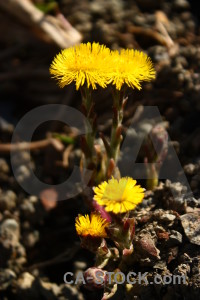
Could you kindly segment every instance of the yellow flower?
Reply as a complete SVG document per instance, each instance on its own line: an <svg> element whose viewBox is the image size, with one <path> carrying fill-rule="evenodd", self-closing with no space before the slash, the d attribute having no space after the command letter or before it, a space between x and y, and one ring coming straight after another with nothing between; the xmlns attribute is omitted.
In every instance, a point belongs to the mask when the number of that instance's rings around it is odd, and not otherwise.
<svg viewBox="0 0 200 300"><path fill-rule="evenodd" d="M130 49L132 50L126 49L128 50L121 50L121 52L116 51L112 51L111 56L111 60L112 66L110 69L110 79L115 86L117 90L120 90L123 84L125 84L130 87L133 88L141 89L141 81L149 81L155 78L155 71L151 59L144 53L137 50Z"/></svg>
<svg viewBox="0 0 200 300"><path fill-rule="evenodd" d="M78 235L84 237L88 236L97 237L107 237L107 235L105 229L108 225L109 224L106 220L102 218L100 214L95 213L91 213L90 218L89 215L82 216L84 215L79 215L76 219L75 225L76 229Z"/></svg>
<svg viewBox="0 0 200 300"><path fill-rule="evenodd" d="M94 200L100 205L105 206L105 211L116 213L114 214L123 213L132 210L143 200L144 196L144 189L139 186L141 185L136 185L136 181L129 177L124 177L118 180L113 178L100 184L99 186L94 188L94 194L95 192Z"/></svg>
<svg viewBox="0 0 200 300"><path fill-rule="evenodd" d="M98 43L92 43L92 44L88 42L87 44L82 43L82 44L62 50L54 59L50 67L50 72L58 81L61 88L73 82L73 80L76 84L76 88L77 90L86 83L88 88L91 85L94 90L97 84L104 88L105 88L108 82L106 74L108 68L108 64L110 56L110 50L103 45L99 45Z"/></svg>

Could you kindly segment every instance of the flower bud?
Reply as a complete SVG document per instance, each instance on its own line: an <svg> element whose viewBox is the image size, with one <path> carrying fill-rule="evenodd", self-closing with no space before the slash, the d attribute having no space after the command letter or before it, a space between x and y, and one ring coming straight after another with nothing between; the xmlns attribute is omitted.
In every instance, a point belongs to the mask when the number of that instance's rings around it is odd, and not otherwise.
<svg viewBox="0 0 200 300"><path fill-rule="evenodd" d="M129 249L125 248L124 248L122 253L124 257L125 256L128 256L132 254L134 249L133 246L133 244L131 244Z"/></svg>
<svg viewBox="0 0 200 300"><path fill-rule="evenodd" d="M132 218L125 217L123 220L123 228L126 233L128 231L130 239L132 240L135 232L135 220L136 219Z"/></svg>
<svg viewBox="0 0 200 300"><path fill-rule="evenodd" d="M110 255L110 251L108 247L107 246L106 240L104 239L103 238L101 244L98 248L97 251L97 255L104 257L109 257Z"/></svg>
<svg viewBox="0 0 200 300"><path fill-rule="evenodd" d="M168 150L168 134L165 128L160 124L154 126L151 130L145 143L144 147L143 145L145 158L144 160L146 165L147 175L147 189L152 189L158 185L159 173L163 162L166 157Z"/></svg>
<svg viewBox="0 0 200 300"><path fill-rule="evenodd" d="M168 134L166 130L161 124L158 124L152 128L148 136L147 141L145 144L145 154L149 163L157 162L162 163L166 156L168 151Z"/></svg>
<svg viewBox="0 0 200 300"><path fill-rule="evenodd" d="M121 249L124 253L126 255L131 254L133 251L133 247L132 242L135 231L135 223L134 218L130 218L126 217L120 222L118 222L109 226L106 230L107 231L109 236L115 243L117 247Z"/></svg>
<svg viewBox="0 0 200 300"><path fill-rule="evenodd" d="M105 239L102 239L102 243L101 244L97 250L96 255L96 266L100 267L98 268L103 268L107 265L109 261L116 261L119 257L119 253L118 249L114 247L112 248L108 248Z"/></svg>
<svg viewBox="0 0 200 300"><path fill-rule="evenodd" d="M104 288L104 287L108 280L108 278L105 271L99 268L95 267L90 267L92 268L88 268L84 273L84 278L86 283L85 287L90 290L100 289Z"/></svg>

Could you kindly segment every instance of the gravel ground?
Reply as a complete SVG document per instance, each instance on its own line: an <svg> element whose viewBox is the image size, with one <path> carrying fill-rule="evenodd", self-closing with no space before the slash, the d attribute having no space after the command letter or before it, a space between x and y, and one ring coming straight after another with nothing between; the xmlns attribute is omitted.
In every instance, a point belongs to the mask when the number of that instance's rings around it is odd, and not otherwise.
<svg viewBox="0 0 200 300"><path fill-rule="evenodd" d="M186 284L134 284L131 289L119 288L113 299L160 299L164 300L177 299L198 299L200 294L200 120L200 32L198 11L194 1L179 0L169 1L137 0L133 1L111 0L82 0L59 0L59 6L61 11L75 28L82 34L84 42L93 41L105 44L112 49L127 48L135 48L145 51L153 60L158 75L154 82L144 84L142 91L130 91L124 122L125 126L124 135L129 134L128 129L137 107L150 105L157 106L161 114L180 163L189 184L189 191L183 182L170 179L163 180L155 190L146 192L145 201L133 212L136 219L136 231L133 243L135 250L133 258L128 262L128 271L147 272L150 282L155 275L185 275ZM76 273L92 266L95 258L81 247L74 226L74 220L78 213L86 213L86 209L80 195L71 200L56 202L57 195L54 190L43 191L39 197L27 194L20 186L13 175L8 153L0 153L0 299L16 300L37 299L50 300L101 299L102 291L88 291L80 285L65 285L63 279L64 273L68 271ZM7 61L1 59L2 63L1 89L0 142L10 143L14 126L25 112L38 105L49 103L64 103L80 109L80 96L73 86L61 92L55 85L48 73L49 64L57 51L55 47L28 40L23 49L19 48ZM69 175L74 165L80 158L79 143L70 152L67 170L62 163L62 154L53 147L49 147L29 153L25 151L16 154L15 160L17 165L18 182L27 181L30 175L30 163L40 180L54 184L61 182ZM95 92L99 129L106 134L110 131L111 108L110 91ZM35 139L45 138L48 131L69 132L65 125L49 122L36 131L34 135ZM170 154L163 166L169 169L174 166ZM0 42L4 46L9 46L6 37ZM29 67L28 76L19 70ZM33 72L36 65L41 72L37 74ZM47 200L49 193L52 198L51 203ZM145 124L152 126L151 121L147 120Z"/></svg>

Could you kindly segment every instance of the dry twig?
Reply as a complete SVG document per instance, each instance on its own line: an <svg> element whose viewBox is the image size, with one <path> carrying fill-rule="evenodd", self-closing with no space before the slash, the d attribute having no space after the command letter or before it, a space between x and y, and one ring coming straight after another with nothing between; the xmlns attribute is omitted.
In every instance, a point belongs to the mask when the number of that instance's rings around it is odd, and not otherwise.
<svg viewBox="0 0 200 300"><path fill-rule="evenodd" d="M80 42L82 38L80 33L74 28L71 25L65 18L62 14L58 14L56 17L48 15L46 15L41 11L34 6L29 0L7 0L5 1L0 1L0 8L10 15L15 17L18 21L24 24L33 30L34 33L44 40L48 41L49 40L54 42L58 46L62 48L67 48L75 44Z"/></svg>
<svg viewBox="0 0 200 300"><path fill-rule="evenodd" d="M148 37L155 41L159 44L165 46L169 48L171 45L171 40L167 34L166 36L166 32L165 30L165 35L161 34L156 31L149 28L142 28L144 27L130 25L129 27L128 25L128 32L135 34L142 35L145 37ZM163 32L163 26L162 28L162 34Z"/></svg>
<svg viewBox="0 0 200 300"><path fill-rule="evenodd" d="M19 151L34 150L45 148L50 145L52 145L57 151L61 151L64 149L64 145L58 140L53 138L48 138L43 140L31 142L23 142L10 144L0 144L0 153L3 152Z"/></svg>

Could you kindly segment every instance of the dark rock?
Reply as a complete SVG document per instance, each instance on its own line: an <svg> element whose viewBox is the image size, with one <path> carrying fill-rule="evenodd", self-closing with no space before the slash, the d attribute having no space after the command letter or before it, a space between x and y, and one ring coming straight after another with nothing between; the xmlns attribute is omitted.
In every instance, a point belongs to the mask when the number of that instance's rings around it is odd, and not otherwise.
<svg viewBox="0 0 200 300"><path fill-rule="evenodd" d="M16 203L17 197L15 193L11 190L9 190L7 191L2 193L0 190L0 211L3 211L8 210L8 211L12 210L16 207Z"/></svg>
<svg viewBox="0 0 200 300"><path fill-rule="evenodd" d="M15 273L11 270L9 269L0 269L0 291L6 290L12 283L13 279L17 278L16 277Z"/></svg>
<svg viewBox="0 0 200 300"><path fill-rule="evenodd" d="M155 190L154 195L156 203L162 203L162 207L166 209L171 209L178 212L178 213L182 213L185 212L186 204L185 198L184 197L187 191L187 190L186 186L184 186L179 182L175 183L171 183L171 181L167 180L166 180L165 184L161 185L156 189Z"/></svg>
<svg viewBox="0 0 200 300"><path fill-rule="evenodd" d="M11 219L7 219L1 224L0 229L0 234L2 239L5 239L3 240L9 239L13 245L19 242L20 233L19 228L19 224L15 221L17 220Z"/></svg>
<svg viewBox="0 0 200 300"><path fill-rule="evenodd" d="M173 225L175 220L176 220L177 216L175 212L174 214L174 211L165 211L161 209L158 209L154 211L152 215L152 219L153 219L160 223L167 225L169 227Z"/></svg>
<svg viewBox="0 0 200 300"><path fill-rule="evenodd" d="M178 252L178 247L172 247L174 248L170 248L168 252L168 256L167 261L168 264L173 260L177 258Z"/></svg>
<svg viewBox="0 0 200 300"><path fill-rule="evenodd" d="M80 291L78 291L76 287L71 285L61 285L60 287L61 289L60 294L58 298L60 300L67 300L65 299L74 300L83 300L85 299Z"/></svg>
<svg viewBox="0 0 200 300"><path fill-rule="evenodd" d="M158 231L157 234L158 240L162 240L167 241L169 238L169 233L165 231L163 232Z"/></svg>
<svg viewBox="0 0 200 300"><path fill-rule="evenodd" d="M184 168L185 173L189 175L194 175L196 170L196 165L190 163L190 164L185 165Z"/></svg>
<svg viewBox="0 0 200 300"><path fill-rule="evenodd" d="M26 253L24 247L20 244L19 240L20 236L19 224L13 219L6 219L0 226L0 265L3 267L8 267L17 272L19 271L21 267L26 261Z"/></svg>
<svg viewBox="0 0 200 300"><path fill-rule="evenodd" d="M175 0L173 3L173 7L178 10L187 10L190 6L188 2L189 1L183 0Z"/></svg>
<svg viewBox="0 0 200 300"><path fill-rule="evenodd" d="M60 292L60 288L57 284L44 281L40 279L34 277L34 276L27 272L23 273L22 273L18 280L16 282L16 289L17 295L16 293L16 298L22 300L28 299L33 300L37 299L52 300L57 300Z"/></svg>
<svg viewBox="0 0 200 300"><path fill-rule="evenodd" d="M35 289L33 285L35 281L35 280L34 276L27 272L23 273L22 273L16 282L16 298L24 300L28 298L28 299L32 300L34 299L38 299L39 295L38 287L36 284Z"/></svg>
<svg viewBox="0 0 200 300"><path fill-rule="evenodd" d="M170 233L169 239L166 244L168 244L166 245L170 247L174 246L179 245L182 243L182 234L177 231L173 230L171 230L171 235Z"/></svg>
<svg viewBox="0 0 200 300"><path fill-rule="evenodd" d="M200 245L200 214L196 213L190 213L186 214L185 214L180 217L182 226L187 237L191 243L198 245Z"/></svg>
<svg viewBox="0 0 200 300"><path fill-rule="evenodd" d="M0 131L5 132L12 133L14 128L14 126L6 121L6 120L1 117L0 118Z"/></svg>
<svg viewBox="0 0 200 300"><path fill-rule="evenodd" d="M9 167L5 159L1 158L0 159L0 174L2 172L3 173L7 173L5 174L9 173L10 168Z"/></svg>
<svg viewBox="0 0 200 300"><path fill-rule="evenodd" d="M164 63L169 64L170 62L169 54L166 48L167 47L159 46L153 46L149 48L148 53L154 62L162 62L162 64Z"/></svg>
<svg viewBox="0 0 200 300"><path fill-rule="evenodd" d="M151 257L159 259L159 254L160 252L156 247L154 242L149 234L145 234L147 235L140 235L140 236L136 238L135 242L136 244L136 248L140 251L141 255L145 255L147 257Z"/></svg>

